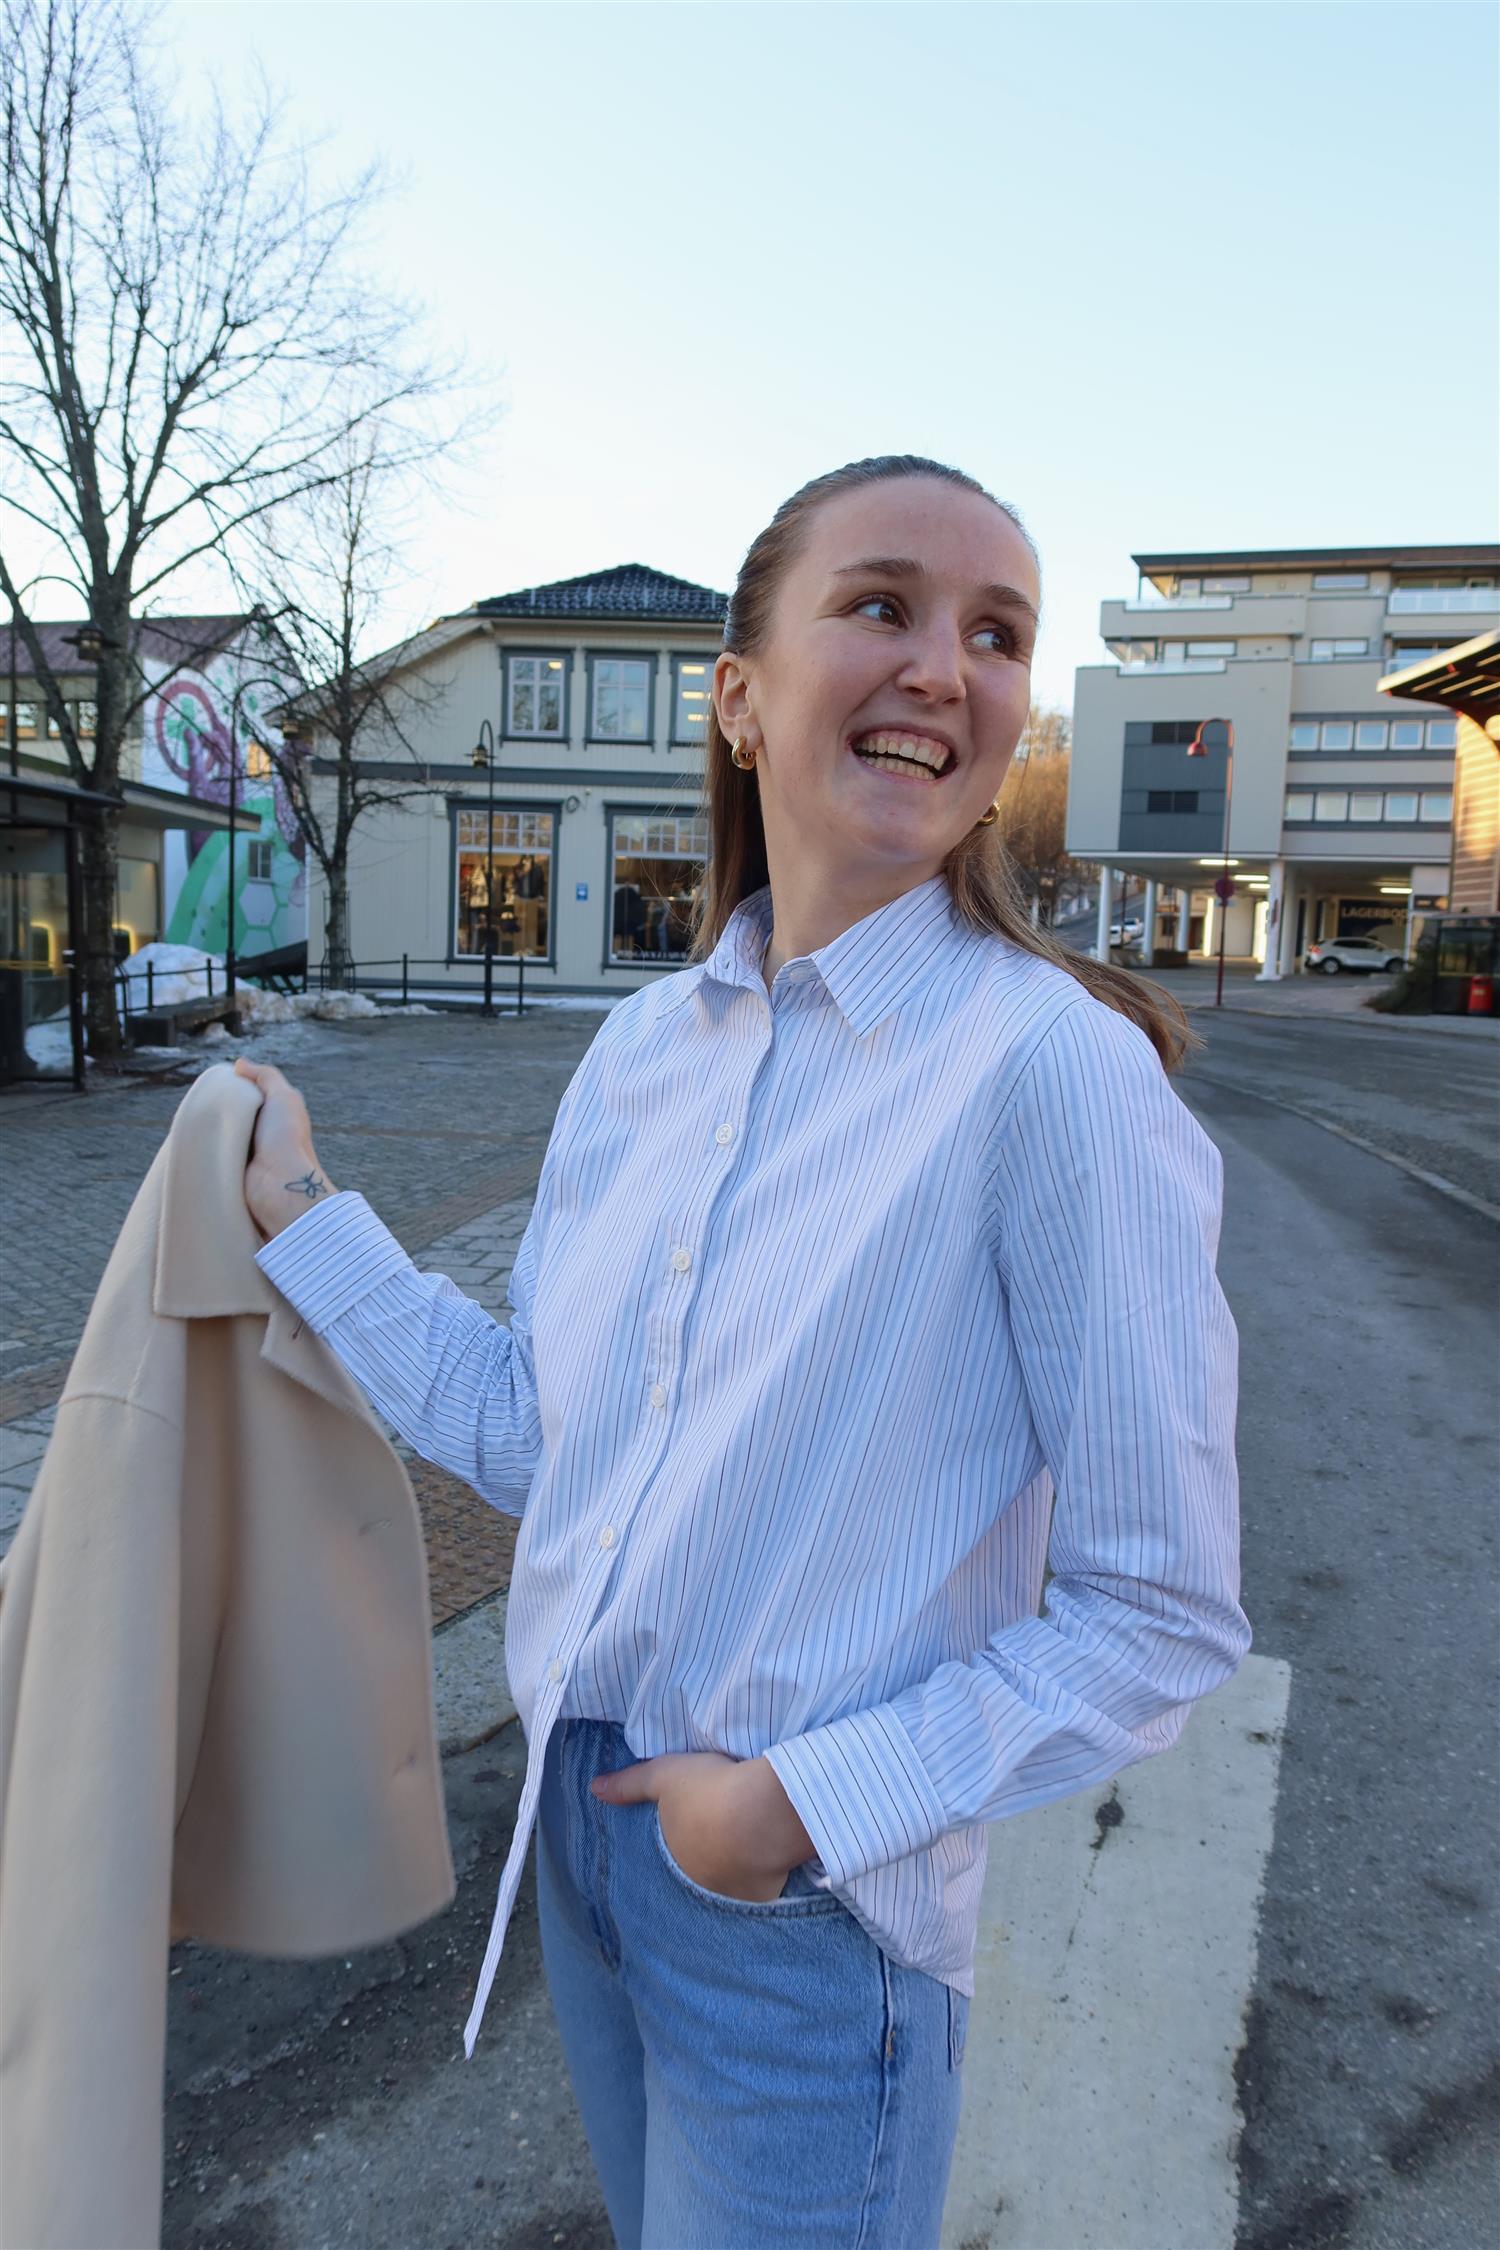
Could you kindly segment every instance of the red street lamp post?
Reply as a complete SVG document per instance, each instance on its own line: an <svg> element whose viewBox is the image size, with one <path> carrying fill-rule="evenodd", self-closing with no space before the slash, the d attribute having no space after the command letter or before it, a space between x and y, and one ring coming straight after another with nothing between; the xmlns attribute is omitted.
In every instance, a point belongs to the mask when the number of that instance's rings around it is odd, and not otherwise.
<svg viewBox="0 0 1500 2250"><path fill-rule="evenodd" d="M1234 736L1232 721L1215 717L1200 723L1186 754L1190 757L1206 757L1211 749L1219 746L1217 741L1212 743L1206 739L1210 728L1222 728L1226 759L1225 809L1223 843L1224 871L1213 885L1219 903L1218 927L1218 965L1215 1006L1222 1006L1225 936L1228 903L1234 894L1235 886L1229 874L1229 838Z"/></svg>

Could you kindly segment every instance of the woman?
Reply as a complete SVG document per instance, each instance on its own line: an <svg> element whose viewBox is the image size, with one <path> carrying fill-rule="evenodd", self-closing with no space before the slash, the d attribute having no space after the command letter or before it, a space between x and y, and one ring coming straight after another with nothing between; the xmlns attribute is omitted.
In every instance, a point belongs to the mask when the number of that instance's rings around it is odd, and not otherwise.
<svg viewBox="0 0 1500 2250"><path fill-rule="evenodd" d="M530 1747L527 1777L467 2043L471 2047L536 1815L543 1955L573 2082L619 2243L691 2250L935 2245L956 2127L987 1824L1091 1785L1175 1740L1191 1700L1230 1677L1250 1637L1237 1601L1236 1333L1214 1274L1222 1162L1167 1080L1189 1037L1166 995L1031 928L996 835L994 802L1026 720L1039 588L1034 552L1016 517L963 473L905 455L855 463L797 492L749 549L728 614L705 749L712 850L691 965L628 996L607 1017L562 1099L512 1281L508 1332L439 1277L419 1275L358 1194L333 1195L298 1098L272 1070L246 1190L268 1242L260 1263L412 1444L521 1519L507 1623L507 1667Z"/></svg>

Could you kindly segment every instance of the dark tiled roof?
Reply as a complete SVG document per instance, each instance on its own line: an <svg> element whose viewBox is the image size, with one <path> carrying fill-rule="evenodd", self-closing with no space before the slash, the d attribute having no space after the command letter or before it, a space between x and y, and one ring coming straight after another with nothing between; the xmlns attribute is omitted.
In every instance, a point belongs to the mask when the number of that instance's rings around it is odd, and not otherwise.
<svg viewBox="0 0 1500 2250"><path fill-rule="evenodd" d="M473 613L484 616L553 619L682 621L722 626L729 596L634 562L476 602Z"/></svg>

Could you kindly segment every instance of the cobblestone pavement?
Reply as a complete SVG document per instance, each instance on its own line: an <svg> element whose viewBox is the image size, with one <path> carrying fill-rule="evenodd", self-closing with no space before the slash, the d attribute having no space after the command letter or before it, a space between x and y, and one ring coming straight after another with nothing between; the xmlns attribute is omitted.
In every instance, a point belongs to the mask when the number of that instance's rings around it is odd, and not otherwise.
<svg viewBox="0 0 1500 2250"><path fill-rule="evenodd" d="M421 1265L445 1273L499 1318L506 1318L505 1289L527 1217L557 1101L602 1017L581 1009L494 1022L439 1016L282 1027L210 1053L215 1061L239 1052L281 1065L307 1098L321 1157L336 1186L360 1188ZM124 1217L190 1080L191 1066L156 1078L123 1078L85 1095L21 1088L0 1100L0 1237L6 1248L0 1283L0 1554L9 1546L47 1444L59 1393L102 1272ZM516 1528L452 1476L416 1460L399 1443L426 1527L433 1623L440 1624L508 1585Z"/></svg>

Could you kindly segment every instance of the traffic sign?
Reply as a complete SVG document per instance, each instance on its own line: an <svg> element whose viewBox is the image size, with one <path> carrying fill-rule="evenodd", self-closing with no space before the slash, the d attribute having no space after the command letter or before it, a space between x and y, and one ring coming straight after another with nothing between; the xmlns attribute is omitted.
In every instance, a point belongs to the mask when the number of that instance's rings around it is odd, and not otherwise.
<svg viewBox="0 0 1500 2250"><path fill-rule="evenodd" d="M1232 878L1222 875L1216 879L1213 887L1216 896L1222 901L1228 902L1235 895L1236 885Z"/></svg>

